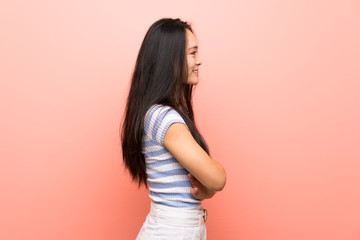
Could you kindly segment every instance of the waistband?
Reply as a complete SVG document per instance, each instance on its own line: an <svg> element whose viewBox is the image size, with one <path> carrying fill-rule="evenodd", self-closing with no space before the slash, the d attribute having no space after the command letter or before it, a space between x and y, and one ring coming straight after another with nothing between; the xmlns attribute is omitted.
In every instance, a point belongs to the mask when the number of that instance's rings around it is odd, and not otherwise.
<svg viewBox="0 0 360 240"><path fill-rule="evenodd" d="M203 224L207 219L207 210L203 208L191 208L193 209L185 208L176 208L163 205L151 201L150 215L152 219L160 223L163 223L168 225L177 226L199 226Z"/></svg>

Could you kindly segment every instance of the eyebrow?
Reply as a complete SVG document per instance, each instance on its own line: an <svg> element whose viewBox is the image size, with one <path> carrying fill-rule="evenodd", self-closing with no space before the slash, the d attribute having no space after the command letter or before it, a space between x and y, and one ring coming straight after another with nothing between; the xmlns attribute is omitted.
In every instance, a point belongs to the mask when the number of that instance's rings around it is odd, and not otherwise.
<svg viewBox="0 0 360 240"><path fill-rule="evenodd" d="M198 46L195 46L188 48L188 50L192 49L195 48L193 49L198 49Z"/></svg>

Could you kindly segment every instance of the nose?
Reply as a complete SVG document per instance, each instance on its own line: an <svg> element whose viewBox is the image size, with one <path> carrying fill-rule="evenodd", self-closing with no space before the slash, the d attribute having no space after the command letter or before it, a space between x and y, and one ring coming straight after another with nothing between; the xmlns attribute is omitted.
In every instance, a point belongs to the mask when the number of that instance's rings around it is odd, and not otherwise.
<svg viewBox="0 0 360 240"><path fill-rule="evenodd" d="M202 61L200 57L198 56L195 63L196 63L196 65L200 66L202 63Z"/></svg>

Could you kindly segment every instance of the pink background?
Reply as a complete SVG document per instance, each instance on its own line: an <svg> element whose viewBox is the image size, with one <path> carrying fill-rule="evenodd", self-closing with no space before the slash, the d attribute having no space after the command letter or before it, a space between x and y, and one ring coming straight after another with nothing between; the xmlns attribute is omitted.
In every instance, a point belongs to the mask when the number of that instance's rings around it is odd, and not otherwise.
<svg viewBox="0 0 360 240"><path fill-rule="evenodd" d="M208 142L212 154L226 169L228 178L226 188L211 200L203 202L209 213L207 225L208 239L277 240L360 240L360 43L360 1L323 1L319 0L275 1L256 0L252 1L84 1L4 1L0 3L0 148L0 240L82 239L95 240L134 239L149 209L148 191L144 188L138 189L123 168L119 136L118 132L130 79L138 49L149 26L161 17L178 17L190 21L198 36L202 61L200 83L195 90L194 105L198 125Z"/></svg>

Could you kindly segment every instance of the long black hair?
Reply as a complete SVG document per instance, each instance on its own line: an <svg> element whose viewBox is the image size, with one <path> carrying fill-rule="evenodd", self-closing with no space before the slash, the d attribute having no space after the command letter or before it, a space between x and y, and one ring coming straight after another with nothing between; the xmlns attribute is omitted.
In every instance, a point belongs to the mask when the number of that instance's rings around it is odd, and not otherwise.
<svg viewBox="0 0 360 240"><path fill-rule="evenodd" d="M123 160L134 181L138 182L139 187L143 182L147 188L147 180L145 159L142 150L142 143L144 132L144 120L146 113L153 104L160 104L169 106L176 110L183 118L194 138L201 147L209 154L209 151L205 141L200 134L195 124L192 106L192 90L193 86L186 83L188 77L186 55L186 29L193 31L189 24L178 19L163 18L152 24L145 36L139 51L132 78L130 90L127 101L124 121L121 130Z"/></svg>

